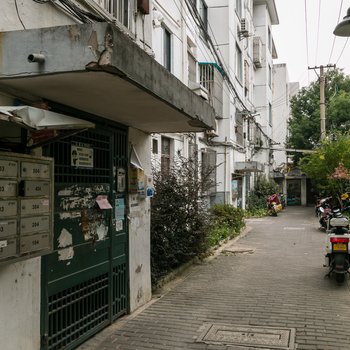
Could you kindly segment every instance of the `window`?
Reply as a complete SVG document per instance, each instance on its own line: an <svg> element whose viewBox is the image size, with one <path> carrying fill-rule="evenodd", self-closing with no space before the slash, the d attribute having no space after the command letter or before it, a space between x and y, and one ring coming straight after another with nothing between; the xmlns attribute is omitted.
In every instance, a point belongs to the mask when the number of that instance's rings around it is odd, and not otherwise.
<svg viewBox="0 0 350 350"><path fill-rule="evenodd" d="M216 193L216 185L217 181L216 176L216 165L217 167L216 160L216 151L208 149L206 149L206 150L202 152L202 176L203 178L207 178L209 177L210 184L209 193L210 194Z"/></svg>
<svg viewBox="0 0 350 350"><path fill-rule="evenodd" d="M170 173L170 153L171 141L169 138L163 137L161 139L161 172L166 175Z"/></svg>
<svg viewBox="0 0 350 350"><path fill-rule="evenodd" d="M244 135L243 134L243 119L242 112L238 111L235 116L235 127L236 141L238 144L243 146Z"/></svg>
<svg viewBox="0 0 350 350"><path fill-rule="evenodd" d="M238 45L236 45L236 76L238 80L242 83L243 76L242 67L242 52Z"/></svg>
<svg viewBox="0 0 350 350"><path fill-rule="evenodd" d="M98 4L115 17L118 21L118 22L122 24L127 28L131 29L131 19L130 21L131 14L133 9L131 7L133 3L132 1L126 0L95 0Z"/></svg>
<svg viewBox="0 0 350 350"><path fill-rule="evenodd" d="M213 87L214 79L214 70L212 65L206 64L200 64L200 85L202 86L208 91L209 95L210 96L211 96Z"/></svg>
<svg viewBox="0 0 350 350"><path fill-rule="evenodd" d="M200 17L202 21L204 26L204 29L207 33L208 29L208 7L205 2L204 0L199 0L199 11Z"/></svg>
<svg viewBox="0 0 350 350"><path fill-rule="evenodd" d="M272 86L272 70L270 65L268 65L268 82L270 89Z"/></svg>
<svg viewBox="0 0 350 350"><path fill-rule="evenodd" d="M269 103L268 107L269 119L269 123L271 127L272 125L272 107L271 103Z"/></svg>
<svg viewBox="0 0 350 350"><path fill-rule="evenodd" d="M242 0L236 0L236 12L240 19L242 16Z"/></svg>
<svg viewBox="0 0 350 350"><path fill-rule="evenodd" d="M188 78L189 82L197 82L197 67L196 60L192 54L188 50Z"/></svg>
<svg viewBox="0 0 350 350"><path fill-rule="evenodd" d="M158 140L156 139L152 139L152 153L154 154L158 154Z"/></svg>
<svg viewBox="0 0 350 350"><path fill-rule="evenodd" d="M248 62L246 59L244 62L244 89L245 97L249 97L249 83L250 85L249 76L249 71L250 67Z"/></svg>
<svg viewBox="0 0 350 350"><path fill-rule="evenodd" d="M166 29L168 28L163 27L163 64L165 68L169 71L171 71L171 65L172 61L171 56L172 56L171 43L171 34L169 30Z"/></svg>

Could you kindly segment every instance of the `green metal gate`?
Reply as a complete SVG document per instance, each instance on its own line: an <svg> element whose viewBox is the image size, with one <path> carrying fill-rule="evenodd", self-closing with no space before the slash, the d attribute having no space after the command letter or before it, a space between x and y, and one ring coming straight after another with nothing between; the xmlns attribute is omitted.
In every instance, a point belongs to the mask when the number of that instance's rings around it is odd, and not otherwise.
<svg viewBox="0 0 350 350"><path fill-rule="evenodd" d="M109 128L86 131L54 143L48 147L46 154L55 158L55 183L54 252L42 258L42 320L41 324L42 342L42 350L72 349L120 316L126 313L128 308L128 236L124 210L126 198L125 186L118 188L123 182L115 180L117 170L126 176L127 162L127 130ZM73 155L77 147L92 153L92 159L88 160L87 167L76 166L76 159L73 160ZM95 198L105 198L101 201L106 204L106 196L113 209L101 209ZM116 205L118 205L118 217L116 217Z"/></svg>

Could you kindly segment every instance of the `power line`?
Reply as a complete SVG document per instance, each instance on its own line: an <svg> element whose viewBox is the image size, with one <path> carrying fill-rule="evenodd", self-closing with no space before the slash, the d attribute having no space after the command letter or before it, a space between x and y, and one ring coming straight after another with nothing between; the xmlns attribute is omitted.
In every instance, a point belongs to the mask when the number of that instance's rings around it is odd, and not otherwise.
<svg viewBox="0 0 350 350"><path fill-rule="evenodd" d="M321 0L319 0L319 4L318 19L317 37L316 43L316 47L315 62L315 66L317 63L318 49L319 45L319 41L320 27L321 10Z"/></svg>
<svg viewBox="0 0 350 350"><path fill-rule="evenodd" d="M335 44L335 41L337 37L334 35L331 51L328 62L330 63L334 48ZM343 0L341 0L341 3L338 16L337 24L339 23L342 10L343 2Z"/></svg>
<svg viewBox="0 0 350 350"><path fill-rule="evenodd" d="M304 14L305 24L306 45L307 62L307 66L309 66L309 46L308 33L307 16L307 4L306 0L304 0L305 16ZM308 75L308 83L309 81L309 73Z"/></svg>
<svg viewBox="0 0 350 350"><path fill-rule="evenodd" d="M339 56L337 61L336 62L337 65L340 59L343 54L349 39L348 37L345 42L342 50Z"/></svg>

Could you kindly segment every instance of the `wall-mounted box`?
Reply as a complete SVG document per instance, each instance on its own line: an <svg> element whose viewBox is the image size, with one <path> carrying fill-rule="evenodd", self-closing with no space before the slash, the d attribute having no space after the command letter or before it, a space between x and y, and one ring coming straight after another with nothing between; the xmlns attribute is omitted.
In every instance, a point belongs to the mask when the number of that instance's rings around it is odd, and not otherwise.
<svg viewBox="0 0 350 350"><path fill-rule="evenodd" d="M51 158L39 157L35 157L28 155L4 152L0 152L0 264L14 262L25 259L50 253L53 249L53 161Z"/></svg>

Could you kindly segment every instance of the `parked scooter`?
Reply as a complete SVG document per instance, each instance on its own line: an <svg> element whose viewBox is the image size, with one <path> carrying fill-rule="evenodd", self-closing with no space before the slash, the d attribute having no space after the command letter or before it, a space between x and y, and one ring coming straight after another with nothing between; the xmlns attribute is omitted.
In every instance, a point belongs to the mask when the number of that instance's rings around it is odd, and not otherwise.
<svg viewBox="0 0 350 350"><path fill-rule="evenodd" d="M326 231L329 230L329 222L330 220L333 216L332 209L328 206L322 207L324 206L320 206L318 210L319 210L319 215L318 213L320 227L326 230Z"/></svg>
<svg viewBox="0 0 350 350"><path fill-rule="evenodd" d="M315 208L315 215L319 218L321 217L323 212L322 209L330 208L330 199L331 201L332 197L324 197L326 198L322 198L318 199Z"/></svg>
<svg viewBox="0 0 350 350"><path fill-rule="evenodd" d="M271 216L277 216L277 213L282 210L282 206L280 202L279 196L276 194L272 194L274 195L270 195L267 199L267 206L268 214Z"/></svg>
<svg viewBox="0 0 350 350"><path fill-rule="evenodd" d="M350 249L349 243L350 237L348 226L349 226L349 221L345 216L344 218L339 210L339 213L334 217L330 220L331 229L329 234L328 234L326 247L325 264L324 266L329 268L329 272L326 276L330 277L332 273L335 274L336 281L339 283L343 283L345 279L345 275L349 273Z"/></svg>

